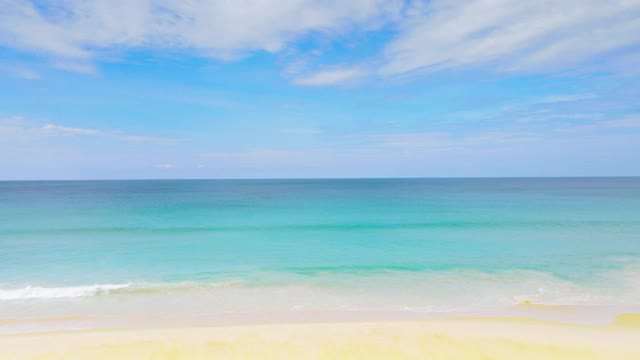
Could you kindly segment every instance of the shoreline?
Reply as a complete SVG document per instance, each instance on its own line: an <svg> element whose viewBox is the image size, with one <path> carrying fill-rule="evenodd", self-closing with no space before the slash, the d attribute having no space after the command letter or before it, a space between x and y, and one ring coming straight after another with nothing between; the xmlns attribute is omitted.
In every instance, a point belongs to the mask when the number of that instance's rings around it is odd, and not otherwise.
<svg viewBox="0 0 640 360"><path fill-rule="evenodd" d="M607 325L578 325L524 318L458 318L417 320L324 322L309 323L246 325L172 328L102 329L6 335L0 335L0 358L21 359L102 359L115 358L122 359L231 358L418 358L428 355L435 358L458 359L490 358L495 359L533 358L556 359L588 358L593 359L640 359L640 314L623 314Z"/></svg>
<svg viewBox="0 0 640 360"><path fill-rule="evenodd" d="M477 311L425 312L411 310L393 311L376 309L366 310L313 309L293 310L262 310L238 312L226 312L222 311L198 312L183 308L173 308L163 307L164 313L101 312L99 308L94 308L92 313L61 314L46 316L14 317L0 317L0 336L43 333L58 331L102 331L115 329L124 330L199 328L212 328L242 326L281 325L298 325L333 323L396 322L411 321L434 321L460 319L530 319L534 321L544 321L561 324L583 326L605 326L614 322L624 314L640 314L639 306L585 306L549 305L533 303L525 303L499 309Z"/></svg>

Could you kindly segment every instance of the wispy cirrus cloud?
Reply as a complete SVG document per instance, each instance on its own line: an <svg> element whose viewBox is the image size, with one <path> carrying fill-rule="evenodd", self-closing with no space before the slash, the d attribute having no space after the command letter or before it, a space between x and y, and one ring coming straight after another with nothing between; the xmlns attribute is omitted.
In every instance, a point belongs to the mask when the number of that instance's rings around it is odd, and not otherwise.
<svg viewBox="0 0 640 360"><path fill-rule="evenodd" d="M52 124L48 124L41 127L41 129L50 134L63 135L97 135L102 134L98 130L79 128L68 127Z"/></svg>
<svg viewBox="0 0 640 360"><path fill-rule="evenodd" d="M411 1L396 24L397 32L385 45L381 53L364 61L345 66L343 70L326 71L321 69L307 75L304 79L312 85L332 85L341 82L349 73L381 78L392 77L403 77L452 69L483 67L498 72L524 72L545 73L568 70L600 57L610 57L602 66L617 70L621 59L636 59L640 42L640 0L620 0L604 1L592 0L540 1L514 0L473 0L469 1L433 0L431 1Z"/></svg>
<svg viewBox="0 0 640 360"><path fill-rule="evenodd" d="M609 98L605 98L593 93L558 93L542 96L518 97L514 99L508 99L502 100L503 104L499 105L499 101L492 101L487 108L476 104L469 109L452 114L453 118L463 121L482 123L523 124L581 120L601 120L607 117L607 113L618 105ZM624 109L629 108L625 105Z"/></svg>
<svg viewBox="0 0 640 360"><path fill-rule="evenodd" d="M605 128L610 128L627 129L631 128L640 129L640 114L632 114L634 115L630 115L617 119L613 119L600 122L595 125Z"/></svg>
<svg viewBox="0 0 640 360"><path fill-rule="evenodd" d="M421 153L425 151L445 151L464 150L468 151L476 149L495 149L515 144L519 145L533 142L541 140L540 135L532 132L495 131L475 132L467 134L453 134L443 131L438 132L408 133L375 134L370 136L372 140L376 141L378 147Z"/></svg>
<svg viewBox="0 0 640 360"><path fill-rule="evenodd" d="M49 123L44 125L39 125L35 122L26 120L18 116L0 119L0 137L8 141L35 141L47 138L56 137L64 137L81 136L96 137L127 142L143 142L163 144L169 144L181 142L187 140L182 138L159 137L133 134L117 131L108 131L95 129L72 127Z"/></svg>
<svg viewBox="0 0 640 360"><path fill-rule="evenodd" d="M86 136L94 136L129 142L140 142L163 143L174 143L183 141L186 139L136 135L122 132L106 131L92 129L68 127L52 124L48 124L41 127L45 134L56 136L73 136L77 135Z"/></svg>
<svg viewBox="0 0 640 360"><path fill-rule="evenodd" d="M278 52L292 41L312 32L330 35L347 31L376 28L398 13L403 1L364 0L346 1L331 0L323 1L302 0L256 1L242 0L236 1L214 0L181 1L177 0L106 0L84 1L42 2L26 0L0 0L0 44L52 57L58 67L73 71L88 72L93 71L92 61L106 51L139 48L179 49L204 56L226 59L232 59L254 51Z"/></svg>
<svg viewBox="0 0 640 360"><path fill-rule="evenodd" d="M612 131L630 133L638 132L640 129L640 114L636 113L604 120L595 121L589 123L572 126L565 126L560 128L559 131L564 132L579 132L584 131L597 132Z"/></svg>
<svg viewBox="0 0 640 360"><path fill-rule="evenodd" d="M323 67L292 78L294 84L309 86L335 85L368 76L387 77L465 67L486 66L498 71L525 71L546 72L566 69L600 56L610 55L633 59L640 41L640 0L570 0L558 2L510 0L473 0L469 1L427 0L404 1L398 0L314 1L310 0L252 1L197 0L188 2L175 0L144 0L136 1L112 0L48 2L38 2L31 0L0 0L0 45L47 56L55 68L82 73L98 72L95 61L105 58L105 54L132 49L148 49L177 50L201 56L232 60L256 51L280 52L308 34L323 34L328 37L379 29L391 23L392 35L378 55L363 62L332 68Z"/></svg>
<svg viewBox="0 0 640 360"><path fill-rule="evenodd" d="M293 80L294 84L309 86L315 86L332 85L344 83L358 79L366 75L366 71L356 68L335 68L333 69L320 71L299 77L298 77Z"/></svg>
<svg viewBox="0 0 640 360"><path fill-rule="evenodd" d="M0 70L10 74L16 77L29 80L37 80L41 79L40 73L29 68L21 65L13 64L7 64L3 65L0 65Z"/></svg>
<svg viewBox="0 0 640 360"><path fill-rule="evenodd" d="M98 69L96 67L92 62L80 60L71 61L67 60L57 60L52 63L53 67L57 69L73 72L83 74L94 74L98 73Z"/></svg>
<svg viewBox="0 0 640 360"><path fill-rule="evenodd" d="M571 102L575 102L594 99L598 97L596 94L589 93L587 94L567 94L553 95L544 97L531 101L531 104L551 104Z"/></svg>
<svg viewBox="0 0 640 360"><path fill-rule="evenodd" d="M560 69L606 53L640 43L640 0L617 0L609 1L587 0L570 0L558 2L540 1L505 0L489 1L485 0L461 1L435 0L427 3L416 2L397 37L388 44L384 51L384 62L379 71L384 75L394 75L417 71L435 71L450 68L487 64L499 70L520 70L545 71Z"/></svg>

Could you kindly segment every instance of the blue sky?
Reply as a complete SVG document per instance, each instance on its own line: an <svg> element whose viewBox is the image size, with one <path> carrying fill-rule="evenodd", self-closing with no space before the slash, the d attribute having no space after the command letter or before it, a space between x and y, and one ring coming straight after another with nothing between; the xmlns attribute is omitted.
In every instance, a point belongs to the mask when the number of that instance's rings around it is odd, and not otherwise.
<svg viewBox="0 0 640 360"><path fill-rule="evenodd" d="M134 0L52 1L0 0L0 179L389 177L529 176L581 176L640 175L640 0L600 1L581 0L553 1L495 0L452 1L303 0L221 1Z"/></svg>

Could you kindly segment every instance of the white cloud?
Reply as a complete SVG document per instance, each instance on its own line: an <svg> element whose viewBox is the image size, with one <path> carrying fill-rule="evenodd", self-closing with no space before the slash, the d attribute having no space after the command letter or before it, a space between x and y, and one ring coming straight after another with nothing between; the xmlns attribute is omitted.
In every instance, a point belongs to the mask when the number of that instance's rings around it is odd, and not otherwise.
<svg viewBox="0 0 640 360"><path fill-rule="evenodd" d="M166 163L164 164L160 164L154 165L155 168L162 169L172 169L176 166L175 165L170 163Z"/></svg>
<svg viewBox="0 0 640 360"><path fill-rule="evenodd" d="M372 139L379 142L379 146L405 151L413 152L418 151L441 151L479 149L478 148L492 149L511 144L522 144L540 140L540 136L536 134L524 132L512 132L488 131L468 134L463 134L455 135L450 133L444 132L407 133L379 134L373 135Z"/></svg>
<svg viewBox="0 0 640 360"><path fill-rule="evenodd" d="M601 106L603 102L598 95L591 93L561 93L544 96L535 96L508 102L501 106L493 108L494 104L488 108L472 109L454 113L452 117L458 120L493 122L538 123L562 120L592 120L601 119L606 116L606 109ZM589 111L595 106L599 112Z"/></svg>
<svg viewBox="0 0 640 360"><path fill-rule="evenodd" d="M48 56L56 68L83 73L96 73L95 60L109 57L110 52L132 49L149 48L187 51L193 54L232 60L254 51L278 52L305 35L320 33L332 35L371 30L393 22L396 34L385 47L380 57L366 61L367 66L347 66L324 69L294 78L293 82L300 85L317 86L339 84L369 75L396 76L414 72L426 72L468 66L487 65L499 70L549 71L563 69L592 58L623 49L629 50L619 56L634 59L632 47L640 43L640 0L575 0L553 1L515 0L474 0L466 1L444 0L421 1L381 0L238 0L234 1L216 0L67 0L55 2L37 2L33 0L0 0L0 44Z"/></svg>
<svg viewBox="0 0 640 360"><path fill-rule="evenodd" d="M593 125L597 128L622 129L640 128L640 115L629 115L624 117L617 119L608 120L599 122Z"/></svg>
<svg viewBox="0 0 640 360"><path fill-rule="evenodd" d="M385 59L380 71L381 75L396 75L416 71L433 71L464 66L495 63L496 68L511 70L538 70L559 69L607 52L640 43L640 0L614 0L610 1L590 0L543 1L504 0L484 0L462 1L434 0L424 5L416 6L402 25L399 35L387 45L384 53Z"/></svg>
<svg viewBox="0 0 640 360"><path fill-rule="evenodd" d="M589 100L597 98L598 96L594 94L566 94L564 95L554 95L545 97L534 101L532 104L551 104L567 102L576 102L585 100Z"/></svg>
<svg viewBox="0 0 640 360"><path fill-rule="evenodd" d="M98 72L95 66L92 62L88 61L70 61L67 60L63 61L55 61L52 65L56 68L62 70L84 74L94 74Z"/></svg>
<svg viewBox="0 0 640 360"><path fill-rule="evenodd" d="M119 141L136 142L172 143L183 141L185 139L148 136L135 135L119 132L114 132L91 129L67 127L53 124L48 124L40 128L50 135L83 135L96 136L114 139Z"/></svg>
<svg viewBox="0 0 640 360"><path fill-rule="evenodd" d="M565 134L570 133L576 133L593 135L594 134L603 134L612 132L617 133L623 133L629 135L638 134L638 130L640 130L640 115L635 113L628 114L617 117L612 117L604 120L600 119L586 123L565 124L562 126L555 128L556 132Z"/></svg>
<svg viewBox="0 0 640 360"><path fill-rule="evenodd" d="M41 79L41 75L37 72L28 68L18 65L0 65L0 70L3 70L16 77L29 80L36 80Z"/></svg>
<svg viewBox="0 0 640 360"><path fill-rule="evenodd" d="M70 127L54 124L39 125L35 122L26 120L18 116L0 119L0 139L6 142L15 141L29 142L52 137L87 136L98 137L128 142L144 142L164 144L168 144L180 142L187 139L136 135L115 131L106 131L93 129Z"/></svg>
<svg viewBox="0 0 640 360"><path fill-rule="evenodd" d="M58 125L50 124L45 125L41 128L48 132L57 134L66 135L99 135L100 133L99 131L90 129L78 128L66 127Z"/></svg>
<svg viewBox="0 0 640 360"><path fill-rule="evenodd" d="M294 83L298 85L316 86L337 84L342 83L359 78L365 75L364 71L355 68L349 69L338 68L334 69L321 71L308 75L294 79Z"/></svg>
<svg viewBox="0 0 640 360"><path fill-rule="evenodd" d="M381 55L357 65L330 70L324 70L293 80L299 85L331 85L367 75L376 75L381 77L400 76L415 73L425 73L463 67L484 66L500 71L522 71L545 72L563 70L599 56L625 49L626 53L614 54L608 65L614 66L616 56L634 59L627 53L636 51L632 48L640 43L640 0L614 0L610 1L588 0L544 1L524 0L473 0L469 1L433 0L434 1L413 1L397 24L398 31L394 38L386 44ZM548 102L577 101L585 98L548 99Z"/></svg>
<svg viewBox="0 0 640 360"><path fill-rule="evenodd" d="M238 0L234 1L216 0L96 0L90 1L72 0L38 3L26 0L0 0L0 43L33 52L49 55L56 59L58 66L86 72L92 70L90 61L102 52L122 48L150 47L189 50L203 55L221 58L234 58L246 52L261 50L271 52L279 51L288 43L310 32L336 33L350 30L375 28L399 11L402 1L366 0L341 1L337 0Z"/></svg>

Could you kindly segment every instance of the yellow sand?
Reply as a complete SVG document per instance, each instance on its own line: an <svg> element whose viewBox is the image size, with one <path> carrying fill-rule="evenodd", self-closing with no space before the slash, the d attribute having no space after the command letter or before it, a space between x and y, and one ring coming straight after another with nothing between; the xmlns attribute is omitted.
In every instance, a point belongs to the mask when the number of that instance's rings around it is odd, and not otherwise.
<svg viewBox="0 0 640 360"><path fill-rule="evenodd" d="M347 323L243 326L181 329L121 330L49 333L24 335L6 335L0 337L0 359L236 359L240 358L273 359L462 359L640 359L640 315L623 315L609 326L581 326L522 319L472 319Z"/></svg>

